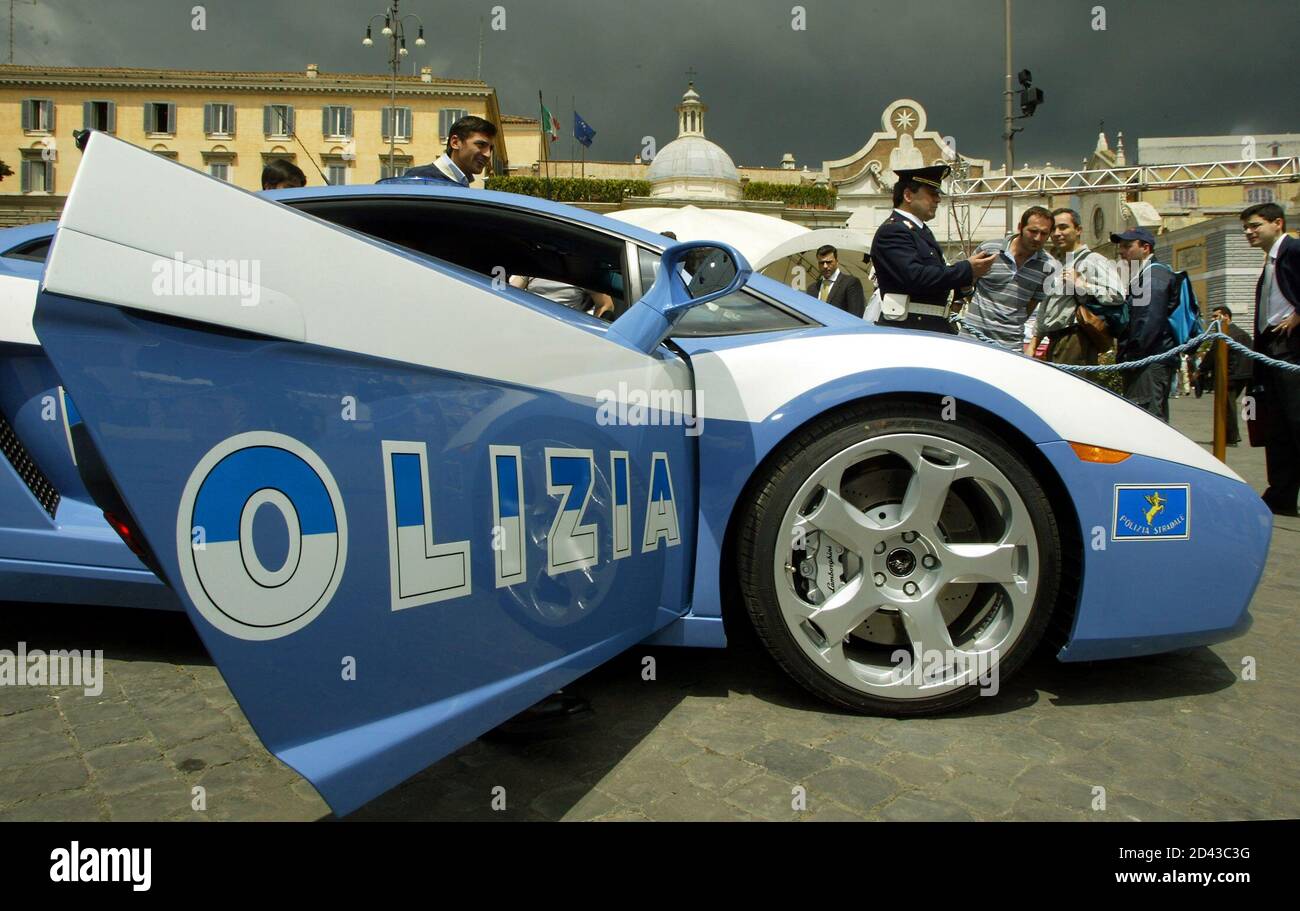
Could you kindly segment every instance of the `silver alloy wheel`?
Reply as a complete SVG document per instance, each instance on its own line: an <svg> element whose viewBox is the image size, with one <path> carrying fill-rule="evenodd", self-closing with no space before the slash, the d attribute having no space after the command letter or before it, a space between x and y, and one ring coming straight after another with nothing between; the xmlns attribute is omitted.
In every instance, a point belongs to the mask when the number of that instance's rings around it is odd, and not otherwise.
<svg viewBox="0 0 1300 911"><path fill-rule="evenodd" d="M951 440L925 433L898 433L856 443L830 458L805 480L786 511L780 526L790 546L778 543L773 566L780 614L797 646L827 675L862 693L894 701L938 696L977 683L986 686L998 663L1024 630L1038 591L1039 552L1033 524L1023 498L1004 473L978 453ZM903 462L911 470L899 500L893 504L854 503L843 492L855 486L845 481L878 471L896 471ZM944 528L954 506L990 517L980 541L961 541ZM890 613L903 635L895 648L862 633Z"/></svg>

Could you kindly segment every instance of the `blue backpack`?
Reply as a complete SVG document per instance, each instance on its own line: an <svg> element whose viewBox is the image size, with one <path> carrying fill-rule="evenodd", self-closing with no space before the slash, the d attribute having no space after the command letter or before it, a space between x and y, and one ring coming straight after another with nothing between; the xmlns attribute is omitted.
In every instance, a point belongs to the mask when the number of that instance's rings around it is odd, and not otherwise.
<svg viewBox="0 0 1300 911"><path fill-rule="evenodd" d="M1182 345L1204 332L1204 326L1201 318L1198 301L1187 271L1174 272L1173 286L1171 296L1172 303L1168 318L1170 329L1178 345Z"/></svg>

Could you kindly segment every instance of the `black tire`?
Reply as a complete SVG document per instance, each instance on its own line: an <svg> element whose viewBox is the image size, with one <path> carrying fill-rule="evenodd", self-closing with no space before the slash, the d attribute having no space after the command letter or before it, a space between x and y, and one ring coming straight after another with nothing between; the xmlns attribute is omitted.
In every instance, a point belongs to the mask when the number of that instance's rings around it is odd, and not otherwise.
<svg viewBox="0 0 1300 911"><path fill-rule="evenodd" d="M892 700L848 685L823 670L799 647L779 608L774 567L778 542L786 540L781 524L801 486L830 458L857 443L900 432L925 434L964 446L984 457L1007 478L1027 509L1038 553L1037 591L1019 636L1000 651L996 667L1001 687L1033 653L1047 628L1059 590L1062 567L1062 537L1046 493L1026 463L997 433L962 414L959 403L957 420L939 420L938 406L912 402L864 402L818 418L794 433L769 456L749 487L750 503L737 526L735 557L740 593L757 635L777 662L796 681L823 701L861 713L902 717L946 712L971 701L981 693L980 685L961 686L941 695Z"/></svg>

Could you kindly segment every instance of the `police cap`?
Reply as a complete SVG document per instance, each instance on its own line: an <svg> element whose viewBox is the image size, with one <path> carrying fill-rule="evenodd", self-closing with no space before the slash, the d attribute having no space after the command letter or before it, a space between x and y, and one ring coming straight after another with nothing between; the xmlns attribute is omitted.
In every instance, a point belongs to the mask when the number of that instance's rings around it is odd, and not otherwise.
<svg viewBox="0 0 1300 911"><path fill-rule="evenodd" d="M896 170L895 174L900 181L908 181L929 186L937 190L941 188L941 182L952 171L948 165L935 165L921 168Z"/></svg>

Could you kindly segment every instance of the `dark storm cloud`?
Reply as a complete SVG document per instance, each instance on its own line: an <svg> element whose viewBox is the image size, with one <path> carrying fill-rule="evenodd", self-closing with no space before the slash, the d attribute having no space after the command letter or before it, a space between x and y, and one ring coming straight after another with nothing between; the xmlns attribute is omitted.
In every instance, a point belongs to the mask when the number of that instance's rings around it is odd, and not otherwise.
<svg viewBox="0 0 1300 911"><path fill-rule="evenodd" d="M554 155L569 155L570 98L598 133L590 158L629 160L649 134L661 145L676 135L674 112L690 66L710 111L707 133L743 165L774 165L787 150L807 165L852 154L876 128L884 106L898 97L912 97L927 107L930 127L955 137L962 152L1002 162L1003 4L997 0L882 2L815 0L805 2L807 30L793 31L791 0L508 0L452 4L430 0L404 0L401 10L422 16L430 46L413 50L404 67L431 65L438 75L473 79L479 54L479 22L484 20L482 77L497 88L505 112L535 116L540 88L566 128ZM1015 1L1015 69L1030 68L1048 100L1016 139L1018 160L1074 166L1093 148L1100 120L1110 136L1122 129L1133 157L1138 136L1300 132L1300 94L1289 87L1300 26L1293 0L1229 3L1194 0L1179 2ZM17 5L16 63L295 71L314 61L325 71L384 72L385 52L359 45L367 18L385 8L384 0L208 0L206 32L191 30L193 0L39 0L39 6ZM1091 28L1096 6L1106 7L1106 31ZM505 8L506 30L490 28L495 6Z"/></svg>

